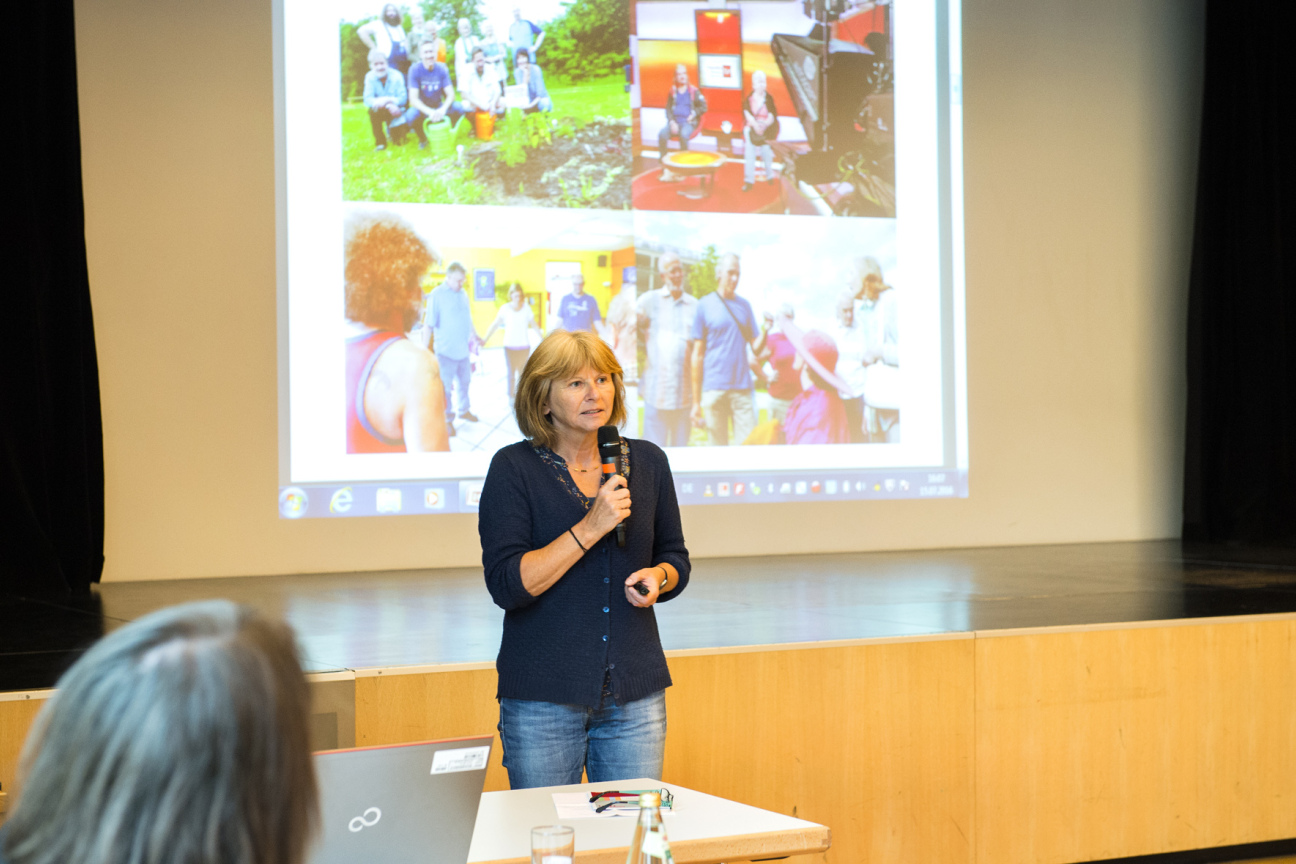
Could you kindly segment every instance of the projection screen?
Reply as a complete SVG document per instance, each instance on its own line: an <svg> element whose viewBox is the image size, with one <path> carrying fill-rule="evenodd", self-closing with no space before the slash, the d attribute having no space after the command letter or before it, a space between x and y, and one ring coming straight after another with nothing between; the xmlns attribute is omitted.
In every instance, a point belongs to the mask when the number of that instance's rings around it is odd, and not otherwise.
<svg viewBox="0 0 1296 864"><path fill-rule="evenodd" d="M623 370L629 418L621 434L654 441L667 451L681 504L967 496L967 485L959 0L737 0L703 3L674 0L450 0L386 6L366 0L279 0L275 20L280 436L279 513L285 518L472 512L493 452L522 438L512 412L515 379L541 337L555 329L589 329L609 344Z"/></svg>

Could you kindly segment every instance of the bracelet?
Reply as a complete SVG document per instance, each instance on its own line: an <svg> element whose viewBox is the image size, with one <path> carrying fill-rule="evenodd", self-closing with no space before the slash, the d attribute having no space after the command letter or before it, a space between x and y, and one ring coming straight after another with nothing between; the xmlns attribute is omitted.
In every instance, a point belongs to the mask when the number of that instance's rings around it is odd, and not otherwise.
<svg viewBox="0 0 1296 864"><path fill-rule="evenodd" d="M584 547L576 536L571 527L568 530L574 540L584 553L589 550L585 547Z"/></svg>
<svg viewBox="0 0 1296 864"><path fill-rule="evenodd" d="M664 590L666 585L669 580L669 573L660 565L655 565L657 569L661 570L663 573L663 579L659 586L659 591Z"/></svg>

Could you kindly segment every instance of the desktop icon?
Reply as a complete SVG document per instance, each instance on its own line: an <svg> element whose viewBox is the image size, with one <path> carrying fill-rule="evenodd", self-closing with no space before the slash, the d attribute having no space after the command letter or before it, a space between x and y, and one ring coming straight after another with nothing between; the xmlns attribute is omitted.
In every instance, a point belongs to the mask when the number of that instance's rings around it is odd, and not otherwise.
<svg viewBox="0 0 1296 864"><path fill-rule="evenodd" d="M717 491L718 497L729 497L730 493L730 484L726 482L717 483Z"/></svg>
<svg viewBox="0 0 1296 864"><path fill-rule="evenodd" d="M881 486L880 484L876 483L873 486L873 491L880 491L882 487Z"/></svg>
<svg viewBox="0 0 1296 864"><path fill-rule="evenodd" d="M376 509L378 513L399 513L402 508L402 497L400 488L380 487L376 491Z"/></svg>
<svg viewBox="0 0 1296 864"><path fill-rule="evenodd" d="M910 488L910 484L908 480L903 479L899 481L899 487L902 491L906 491Z"/></svg>
<svg viewBox="0 0 1296 864"><path fill-rule="evenodd" d="M681 494L692 494L694 490L692 482L681 483Z"/></svg>
<svg viewBox="0 0 1296 864"><path fill-rule="evenodd" d="M779 489L779 494L792 494L792 486L790 482L783 482Z"/></svg>
<svg viewBox="0 0 1296 864"><path fill-rule="evenodd" d="M836 480L828 480L825 484L825 493L831 495L837 493L838 483Z"/></svg>
<svg viewBox="0 0 1296 864"><path fill-rule="evenodd" d="M714 497L711 484L706 484L704 488L703 497L707 498Z"/></svg>
<svg viewBox="0 0 1296 864"><path fill-rule="evenodd" d="M812 481L810 484L810 491L815 494L821 493L822 489L822 484L818 481Z"/></svg>
<svg viewBox="0 0 1296 864"><path fill-rule="evenodd" d="M444 509L445 505L445 490L440 487L428 487L424 489L424 505L425 509Z"/></svg>
<svg viewBox="0 0 1296 864"><path fill-rule="evenodd" d="M751 494L755 496L761 494L761 485L753 482L750 486L750 490Z"/></svg>
<svg viewBox="0 0 1296 864"><path fill-rule="evenodd" d="M745 491L745 484L741 482L736 482L733 487L733 494L736 496L740 496L744 495Z"/></svg>
<svg viewBox="0 0 1296 864"><path fill-rule="evenodd" d="M279 497L279 508L282 517L293 519L300 518L305 515L308 503L308 497L305 491L299 487L287 487L281 490Z"/></svg>
<svg viewBox="0 0 1296 864"><path fill-rule="evenodd" d="M484 481L460 481L460 494L463 508L476 510L479 507L479 503Z"/></svg>
<svg viewBox="0 0 1296 864"><path fill-rule="evenodd" d="M807 490L807 481L796 481L795 486L795 494L802 495L806 494Z"/></svg>
<svg viewBox="0 0 1296 864"><path fill-rule="evenodd" d="M331 497L329 505L329 509L330 513L341 514L348 512L351 508L354 502L354 496L351 487L344 487L335 491Z"/></svg>
<svg viewBox="0 0 1296 864"><path fill-rule="evenodd" d="M884 481L884 485L887 492L891 492L895 491L896 483L895 479L889 478Z"/></svg>

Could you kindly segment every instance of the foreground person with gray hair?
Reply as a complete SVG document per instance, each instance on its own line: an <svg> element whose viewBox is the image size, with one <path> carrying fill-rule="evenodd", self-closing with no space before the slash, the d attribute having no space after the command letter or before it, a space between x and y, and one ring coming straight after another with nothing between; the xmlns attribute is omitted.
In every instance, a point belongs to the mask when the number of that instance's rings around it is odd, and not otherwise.
<svg viewBox="0 0 1296 864"><path fill-rule="evenodd" d="M58 682L57 691L42 710L25 745L20 773L26 778L11 817L0 833L0 862L30 864L302 864L317 817L317 793L308 738L310 697L290 628L230 602L216 601L166 608L122 627L93 646Z"/></svg>

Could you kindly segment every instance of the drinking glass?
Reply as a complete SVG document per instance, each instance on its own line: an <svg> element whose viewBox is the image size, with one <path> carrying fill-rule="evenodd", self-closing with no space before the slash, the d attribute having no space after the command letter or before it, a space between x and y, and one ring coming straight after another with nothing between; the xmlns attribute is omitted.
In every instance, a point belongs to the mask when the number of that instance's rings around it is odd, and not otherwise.
<svg viewBox="0 0 1296 864"><path fill-rule="evenodd" d="M534 827L531 832L531 864L572 864L574 856L574 829L568 826L554 825Z"/></svg>

